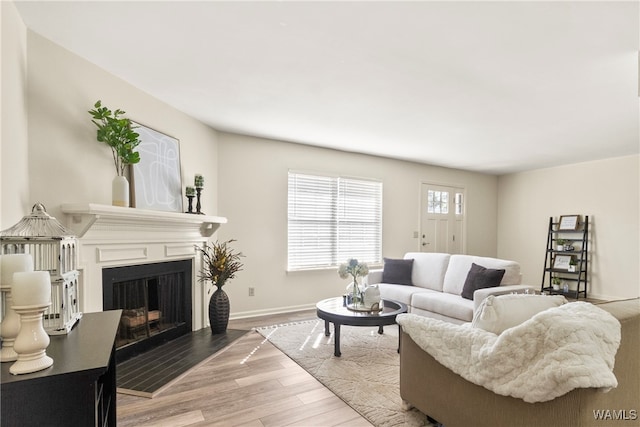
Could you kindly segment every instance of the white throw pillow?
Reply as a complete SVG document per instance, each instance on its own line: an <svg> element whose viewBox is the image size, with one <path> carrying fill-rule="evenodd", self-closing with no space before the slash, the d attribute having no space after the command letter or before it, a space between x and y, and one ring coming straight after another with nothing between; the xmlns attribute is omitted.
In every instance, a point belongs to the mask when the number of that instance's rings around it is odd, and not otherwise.
<svg viewBox="0 0 640 427"><path fill-rule="evenodd" d="M553 307L557 307L567 302L564 296L560 295L549 296L544 295L514 294L496 295L489 296L483 301L474 314L472 324L473 327L479 328L500 335L504 330L518 325L529 319L538 313Z"/></svg>

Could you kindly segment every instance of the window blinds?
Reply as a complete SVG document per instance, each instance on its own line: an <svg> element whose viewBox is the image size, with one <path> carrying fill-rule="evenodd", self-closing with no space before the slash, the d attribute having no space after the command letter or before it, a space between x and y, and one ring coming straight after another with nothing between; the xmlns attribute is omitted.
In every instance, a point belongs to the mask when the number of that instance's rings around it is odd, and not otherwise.
<svg viewBox="0 0 640 427"><path fill-rule="evenodd" d="M288 270L294 270L329 267L334 267L350 258L356 258L360 261L371 263L381 262L382 218L382 183L376 181L289 172L288 181Z"/></svg>

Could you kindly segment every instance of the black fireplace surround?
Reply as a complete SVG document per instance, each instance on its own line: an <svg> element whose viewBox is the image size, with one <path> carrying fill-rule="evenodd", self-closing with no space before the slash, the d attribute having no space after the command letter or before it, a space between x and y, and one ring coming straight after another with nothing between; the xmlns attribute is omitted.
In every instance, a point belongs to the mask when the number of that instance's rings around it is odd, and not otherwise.
<svg viewBox="0 0 640 427"><path fill-rule="evenodd" d="M122 309L123 311L116 341L116 361L120 362L191 331L192 299L191 293L192 277L192 259L175 261L107 268L102 269L103 310Z"/></svg>

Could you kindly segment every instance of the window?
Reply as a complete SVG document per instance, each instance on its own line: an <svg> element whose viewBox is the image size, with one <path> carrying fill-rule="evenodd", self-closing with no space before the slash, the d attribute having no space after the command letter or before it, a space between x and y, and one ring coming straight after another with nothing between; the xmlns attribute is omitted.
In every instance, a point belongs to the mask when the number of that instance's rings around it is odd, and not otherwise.
<svg viewBox="0 0 640 427"><path fill-rule="evenodd" d="M458 215L462 215L464 211L463 210L463 194L458 192L459 193L455 193L455 214Z"/></svg>
<svg viewBox="0 0 640 427"><path fill-rule="evenodd" d="M428 213L444 214L448 214L449 197L449 193L446 191L428 190Z"/></svg>
<svg viewBox="0 0 640 427"><path fill-rule="evenodd" d="M356 258L360 261L371 263L381 263L382 218L382 183L375 181L289 172L288 181L288 270L334 267L350 258Z"/></svg>

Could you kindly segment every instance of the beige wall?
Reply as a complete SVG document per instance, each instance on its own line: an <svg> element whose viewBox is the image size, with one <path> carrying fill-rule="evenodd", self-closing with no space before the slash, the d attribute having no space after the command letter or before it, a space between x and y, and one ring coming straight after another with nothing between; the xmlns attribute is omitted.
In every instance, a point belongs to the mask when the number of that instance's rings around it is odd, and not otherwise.
<svg viewBox="0 0 640 427"><path fill-rule="evenodd" d="M116 173L109 147L96 141L94 126L87 111L92 108L96 100L101 99L104 105L112 109L119 108L126 111L126 117L179 139L183 184L192 183L195 173L203 173L206 183L202 205L203 211L214 215L217 210L216 180L217 176L217 133L209 127L145 93L111 74L29 30L28 35L28 103L30 203L39 201L45 204L49 213L57 217L63 217L58 205L65 203L86 203L111 204L111 182ZM3 218L8 223L16 222L19 218Z"/></svg>
<svg viewBox="0 0 640 427"><path fill-rule="evenodd" d="M229 222L219 230L220 239L237 239L236 247L246 255L245 268L225 289L229 293L232 305L232 315L241 316L311 306L319 300L343 293L347 282L339 278L335 269L319 271L287 273L287 173L289 169L380 179L383 183L383 257L401 257L406 251L419 251L419 240L412 235L419 229L419 217L420 183L424 181L456 185L467 189L467 252L487 256L496 256L497 177L493 176L408 162L251 137L220 133L219 198L220 214L229 218ZM255 287L255 297L248 297L248 287Z"/></svg>
<svg viewBox="0 0 640 427"><path fill-rule="evenodd" d="M53 43L26 29L15 13L10 23L15 27L11 32L6 22L12 15L3 12L15 12L13 3L3 3L2 52L3 66L2 123L12 123L12 130L3 127L1 146L2 154L2 216L0 226L4 229L14 224L27 213L35 202L43 202L49 213L64 223L65 219L59 207L62 203L84 203L111 204L111 182L115 174L109 148L95 140L95 128L87 111L100 98L108 107L125 109L129 118L178 138L180 143L183 183L191 183L195 173L203 173L206 183L202 205L204 211L212 215L217 214L217 132L209 127L143 92ZM5 63L16 64L5 74ZM9 35L14 42L8 43Z"/></svg>
<svg viewBox="0 0 640 427"><path fill-rule="evenodd" d="M591 224L591 282L589 290L590 296L604 298L636 297L640 295L639 253L640 243L640 192L639 155L576 164L502 176L498 179L498 256L515 259L521 263L524 283L540 286L542 278L549 216L557 217L564 214L574 214L589 215Z"/></svg>
<svg viewBox="0 0 640 427"><path fill-rule="evenodd" d="M13 2L4 2L0 3L1 23L1 112L0 177L0 229L4 229L11 225L25 213L29 206L29 183L27 109L26 91L27 85L27 30L18 13Z"/></svg>

